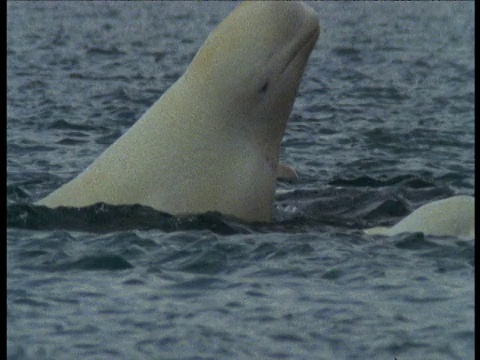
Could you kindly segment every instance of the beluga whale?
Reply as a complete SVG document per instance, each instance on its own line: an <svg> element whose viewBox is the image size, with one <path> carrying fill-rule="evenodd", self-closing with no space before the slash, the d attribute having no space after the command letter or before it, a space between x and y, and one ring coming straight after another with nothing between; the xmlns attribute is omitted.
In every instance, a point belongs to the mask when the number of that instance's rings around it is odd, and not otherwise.
<svg viewBox="0 0 480 360"><path fill-rule="evenodd" d="M475 239L475 197L464 195L458 195L444 199L431 202L420 207L407 216L392 227L377 227L364 230L364 233L368 235L378 235L391 236L408 232L421 232L428 235L455 237L462 239Z"/></svg>
<svg viewBox="0 0 480 360"><path fill-rule="evenodd" d="M83 207L101 202L113 205L139 204L176 215L216 211L247 221L271 222L277 175L295 178L295 171L279 163L280 145L307 62L320 33L318 14L305 3L294 1L245 1L238 6L212 31L183 74L131 127L79 175L36 203L48 207Z"/></svg>

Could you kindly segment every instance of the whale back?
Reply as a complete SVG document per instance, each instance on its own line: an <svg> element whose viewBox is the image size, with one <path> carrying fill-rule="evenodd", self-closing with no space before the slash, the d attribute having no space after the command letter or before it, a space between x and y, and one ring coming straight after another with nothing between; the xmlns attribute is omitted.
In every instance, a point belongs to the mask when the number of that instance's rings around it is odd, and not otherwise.
<svg viewBox="0 0 480 360"><path fill-rule="evenodd" d="M427 235L448 236L469 239L475 238L475 202L474 197L468 196L460 195L425 204L417 209L395 225L391 227L378 227L365 230L364 232L369 235L384 235L391 236L405 232L422 232Z"/></svg>

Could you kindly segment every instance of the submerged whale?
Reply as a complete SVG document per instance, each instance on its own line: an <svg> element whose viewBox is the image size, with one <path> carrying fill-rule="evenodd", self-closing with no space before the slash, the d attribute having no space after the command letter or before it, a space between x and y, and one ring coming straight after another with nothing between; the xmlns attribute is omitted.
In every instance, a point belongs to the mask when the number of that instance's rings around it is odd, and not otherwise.
<svg viewBox="0 0 480 360"><path fill-rule="evenodd" d="M391 236L406 232L421 232L426 235L449 236L467 239L475 239L475 199L471 196L459 195L444 199L427 203L414 211L395 225L391 227L377 227L364 230L364 233L368 235L380 235Z"/></svg>

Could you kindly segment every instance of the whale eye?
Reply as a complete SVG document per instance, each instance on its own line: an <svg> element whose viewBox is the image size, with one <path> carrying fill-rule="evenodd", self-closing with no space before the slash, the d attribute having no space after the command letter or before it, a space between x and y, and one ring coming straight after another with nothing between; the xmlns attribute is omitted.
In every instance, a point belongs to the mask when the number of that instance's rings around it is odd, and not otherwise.
<svg viewBox="0 0 480 360"><path fill-rule="evenodd" d="M267 79L263 84L259 91L261 94L265 94L267 91L269 87L269 82Z"/></svg>

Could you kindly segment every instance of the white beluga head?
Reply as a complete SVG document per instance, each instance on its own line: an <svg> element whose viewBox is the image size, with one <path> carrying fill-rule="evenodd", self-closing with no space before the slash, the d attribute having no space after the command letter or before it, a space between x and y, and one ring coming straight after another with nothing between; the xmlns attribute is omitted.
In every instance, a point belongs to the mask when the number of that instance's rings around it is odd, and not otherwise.
<svg viewBox="0 0 480 360"><path fill-rule="evenodd" d="M277 173L285 173L278 163L281 140L292 108L307 61L319 35L320 29L317 14L308 6L300 2L274 1L246 1L237 7L208 37L185 72L147 111L125 134L114 143L81 174L37 203L48 207L68 206L79 207L101 202L112 204L141 204L174 214L200 213L208 211L217 211L249 221L271 221Z"/></svg>
<svg viewBox="0 0 480 360"><path fill-rule="evenodd" d="M233 109L247 118L259 119L255 122L245 122L244 129L269 140L274 136L279 142L283 134L287 120L292 108L307 61L319 35L320 28L317 14L309 7L300 2L268 1L245 1L220 24L210 35L191 63L184 76L190 84L196 84L207 101L216 102L211 106L217 108Z"/></svg>

